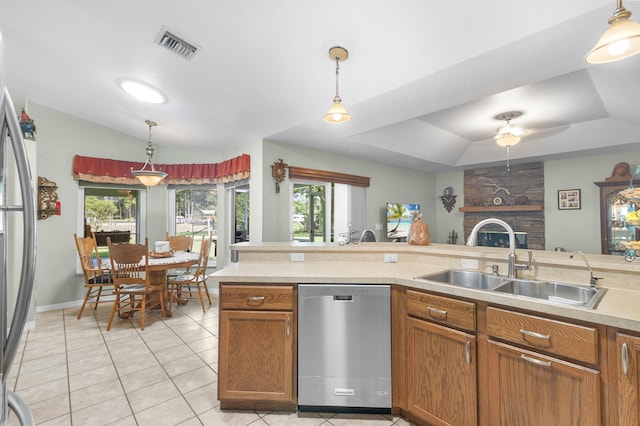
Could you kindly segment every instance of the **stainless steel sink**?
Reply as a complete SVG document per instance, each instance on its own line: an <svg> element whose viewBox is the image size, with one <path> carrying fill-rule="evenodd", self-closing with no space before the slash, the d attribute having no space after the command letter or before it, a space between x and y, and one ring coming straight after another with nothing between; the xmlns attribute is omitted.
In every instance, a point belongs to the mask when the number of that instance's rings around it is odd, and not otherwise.
<svg viewBox="0 0 640 426"><path fill-rule="evenodd" d="M510 278L496 276L475 271L461 270L448 270L442 272L420 276L416 278L447 284L473 289L490 290L499 285L510 281Z"/></svg>
<svg viewBox="0 0 640 426"><path fill-rule="evenodd" d="M499 292L513 295L546 300L551 302L594 309L606 292L606 288L594 288L567 283L521 279L497 276L477 271L461 270L454 269L421 276L415 278L466 288Z"/></svg>
<svg viewBox="0 0 640 426"><path fill-rule="evenodd" d="M504 283L492 290L498 292L507 293L516 296L521 296L546 300L567 305L579 306L593 309L602 298L607 290L603 288L594 288L564 283L542 281L524 280L516 280Z"/></svg>

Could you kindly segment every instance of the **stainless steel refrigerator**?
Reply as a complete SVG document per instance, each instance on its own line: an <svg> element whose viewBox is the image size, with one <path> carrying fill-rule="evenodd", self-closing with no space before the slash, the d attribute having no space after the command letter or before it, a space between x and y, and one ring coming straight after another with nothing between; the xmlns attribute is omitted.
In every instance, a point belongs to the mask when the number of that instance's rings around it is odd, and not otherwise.
<svg viewBox="0 0 640 426"><path fill-rule="evenodd" d="M0 32L0 260L2 264L0 274L0 351L1 380L0 393L0 426L9 424L9 414L11 410L22 425L31 425L35 423L28 407L19 396L8 389L5 379L8 375L17 350L29 310L35 275L36 212L33 181L17 115L5 84L6 64L4 53L3 39ZM22 250L13 250L17 246L22 246Z"/></svg>

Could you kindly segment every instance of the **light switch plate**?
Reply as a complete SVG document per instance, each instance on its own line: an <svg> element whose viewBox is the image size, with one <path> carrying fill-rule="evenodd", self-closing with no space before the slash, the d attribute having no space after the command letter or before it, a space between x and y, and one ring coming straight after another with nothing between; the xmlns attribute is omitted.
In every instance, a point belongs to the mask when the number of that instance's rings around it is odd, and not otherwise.
<svg viewBox="0 0 640 426"><path fill-rule="evenodd" d="M461 262L461 267L464 269L472 269L477 270L479 266L478 260L474 259L462 259Z"/></svg>
<svg viewBox="0 0 640 426"><path fill-rule="evenodd" d="M304 260L304 253L291 253L291 261L294 262L303 262Z"/></svg>

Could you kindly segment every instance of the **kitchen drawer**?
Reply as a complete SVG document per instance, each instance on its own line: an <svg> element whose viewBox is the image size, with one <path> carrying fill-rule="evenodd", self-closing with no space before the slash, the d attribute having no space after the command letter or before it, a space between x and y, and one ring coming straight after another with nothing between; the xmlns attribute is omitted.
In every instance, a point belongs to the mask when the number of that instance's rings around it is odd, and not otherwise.
<svg viewBox="0 0 640 426"><path fill-rule="evenodd" d="M489 307L487 311L487 335L524 346L541 350L557 355L562 356L594 365L598 365L598 342L597 329L593 327L582 326L570 323Z"/></svg>
<svg viewBox="0 0 640 426"><path fill-rule="evenodd" d="M292 311L293 307L294 293L293 286L274 286L252 285L236 285L220 284L220 301L222 309L257 310L267 310Z"/></svg>
<svg viewBox="0 0 640 426"><path fill-rule="evenodd" d="M409 315L417 317L469 331L476 331L476 307L474 303L462 301L446 297L438 296L411 290L407 290L407 311Z"/></svg>

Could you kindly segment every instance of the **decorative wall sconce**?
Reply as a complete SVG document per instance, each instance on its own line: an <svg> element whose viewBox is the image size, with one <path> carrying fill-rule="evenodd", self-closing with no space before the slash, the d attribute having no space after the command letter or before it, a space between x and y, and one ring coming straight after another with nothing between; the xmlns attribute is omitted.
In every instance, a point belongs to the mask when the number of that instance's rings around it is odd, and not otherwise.
<svg viewBox="0 0 640 426"><path fill-rule="evenodd" d="M280 190L280 183L283 182L286 177L286 169L288 165L283 159L279 159L271 165L272 170L272 177L274 178L275 182L276 194L278 194Z"/></svg>
<svg viewBox="0 0 640 426"><path fill-rule="evenodd" d="M456 195L453 195L454 190L452 187L448 187L443 191L443 195L440 197L442 201L444 208L448 211L446 212L451 212L451 211L455 205L456 201Z"/></svg>

